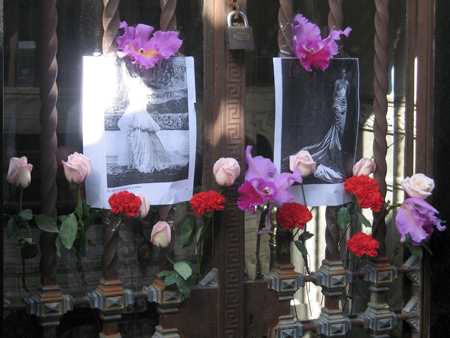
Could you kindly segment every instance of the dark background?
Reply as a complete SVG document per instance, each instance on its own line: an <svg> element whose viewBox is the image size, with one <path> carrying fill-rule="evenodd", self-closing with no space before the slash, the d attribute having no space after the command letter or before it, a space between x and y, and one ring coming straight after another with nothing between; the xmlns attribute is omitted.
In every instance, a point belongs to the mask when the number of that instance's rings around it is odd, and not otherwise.
<svg viewBox="0 0 450 338"><path fill-rule="evenodd" d="M433 196L433 205L441 212L441 218L450 221L450 158L449 154L450 106L449 96L450 90L450 37L449 33L450 25L450 0L436 0L436 29L435 33L436 39L435 50L436 54L435 67L435 101L434 142L434 176L436 187ZM450 226L447 225L448 229L438 234L433 234L432 239L431 276L431 324L430 337L442 337L447 336L450 328Z"/></svg>

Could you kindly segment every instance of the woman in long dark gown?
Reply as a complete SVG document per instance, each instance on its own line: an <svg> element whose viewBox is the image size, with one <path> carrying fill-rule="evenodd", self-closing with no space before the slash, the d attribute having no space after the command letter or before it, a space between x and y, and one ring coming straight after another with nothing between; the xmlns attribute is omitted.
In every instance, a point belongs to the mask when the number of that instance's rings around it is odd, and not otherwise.
<svg viewBox="0 0 450 338"><path fill-rule="evenodd" d="M301 149L309 152L313 159L317 164L317 168L314 174L315 177L330 183L338 183L344 181L344 175L342 149L342 139L345 127L347 108L347 100L350 89L349 81L345 79L346 73L345 67L341 72L341 76L335 83L332 108L335 116L335 121L322 140L318 143Z"/></svg>

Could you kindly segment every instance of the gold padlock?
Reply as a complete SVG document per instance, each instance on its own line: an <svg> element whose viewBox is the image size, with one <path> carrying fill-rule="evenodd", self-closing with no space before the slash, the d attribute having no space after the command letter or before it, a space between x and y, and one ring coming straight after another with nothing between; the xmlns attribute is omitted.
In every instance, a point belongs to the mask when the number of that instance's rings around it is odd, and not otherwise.
<svg viewBox="0 0 450 338"><path fill-rule="evenodd" d="M254 45L253 32L252 28L248 24L248 20L245 14L241 11L238 12L239 16L243 19L244 25L243 27L236 27L232 26L232 19L236 12L237 11L232 11L227 15L227 20L228 28L227 26L228 48L230 50L247 50L249 51L254 50Z"/></svg>

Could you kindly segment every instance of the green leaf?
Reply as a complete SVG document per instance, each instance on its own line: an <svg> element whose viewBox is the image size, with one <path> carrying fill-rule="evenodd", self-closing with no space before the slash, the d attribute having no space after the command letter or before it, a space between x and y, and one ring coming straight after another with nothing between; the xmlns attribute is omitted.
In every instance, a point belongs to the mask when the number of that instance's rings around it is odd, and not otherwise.
<svg viewBox="0 0 450 338"><path fill-rule="evenodd" d="M410 244L409 244L405 246L407 246L407 247L410 251L412 255L419 257L421 260L423 257L423 251L421 246L417 246Z"/></svg>
<svg viewBox="0 0 450 338"><path fill-rule="evenodd" d="M174 270L164 270L157 273L157 274L159 278L164 277L174 272L172 271Z"/></svg>
<svg viewBox="0 0 450 338"><path fill-rule="evenodd" d="M88 215L86 219L84 221L85 230L86 232L95 221L100 212L97 210Z"/></svg>
<svg viewBox="0 0 450 338"><path fill-rule="evenodd" d="M18 213L19 217L20 217L26 220L31 220L33 217L32 211L29 209L25 209Z"/></svg>
<svg viewBox="0 0 450 338"><path fill-rule="evenodd" d="M183 261L179 261L181 262L176 262L174 265L174 270L181 276L186 280L192 275L192 270L190 266L187 262Z"/></svg>
<svg viewBox="0 0 450 338"><path fill-rule="evenodd" d="M21 248L21 252L24 259L29 259L33 258L37 256L39 252L38 247L32 240L31 238L25 238L26 242L25 240L23 247Z"/></svg>
<svg viewBox="0 0 450 338"><path fill-rule="evenodd" d="M197 230L196 237L196 241L199 242L202 231L203 231L204 225L203 225Z"/></svg>
<svg viewBox="0 0 450 338"><path fill-rule="evenodd" d="M359 213L357 215L359 222L361 222L364 226L368 227L372 227L372 225L368 219L363 215Z"/></svg>
<svg viewBox="0 0 450 338"><path fill-rule="evenodd" d="M205 190L202 186L198 186L194 188L193 193L194 195L200 192L205 191Z"/></svg>
<svg viewBox="0 0 450 338"><path fill-rule="evenodd" d="M307 250L304 244L300 241L296 240L294 243L299 251L301 252L302 256L307 256L308 254Z"/></svg>
<svg viewBox="0 0 450 338"><path fill-rule="evenodd" d="M27 237L23 238L24 241L31 245L32 243L33 245L33 239L29 237Z"/></svg>
<svg viewBox="0 0 450 338"><path fill-rule="evenodd" d="M16 221L13 217L9 219L7 225L7 236L8 238L12 236L12 234L16 232L17 233L16 229L17 227ZM19 234L20 236L20 232L19 230Z"/></svg>
<svg viewBox="0 0 450 338"><path fill-rule="evenodd" d="M29 232L30 232L30 227L28 221L22 218L19 218L19 221L22 226Z"/></svg>
<svg viewBox="0 0 450 338"><path fill-rule="evenodd" d="M58 236L57 236L55 241L56 253L58 257L61 257L61 249L62 243L60 235L58 233Z"/></svg>
<svg viewBox="0 0 450 338"><path fill-rule="evenodd" d="M304 240L305 241L313 237L315 235L307 231L306 231L304 232L299 236L299 240L302 241Z"/></svg>
<svg viewBox="0 0 450 338"><path fill-rule="evenodd" d="M423 247L428 251L430 255L434 255L433 254L431 250L427 244L424 244L426 243L422 241L421 243L422 247Z"/></svg>
<svg viewBox="0 0 450 338"><path fill-rule="evenodd" d="M47 232L58 233L59 233L59 230L56 223L52 218L48 216L43 214L33 216L38 227L42 230Z"/></svg>
<svg viewBox="0 0 450 338"><path fill-rule="evenodd" d="M171 285L176 283L177 279L179 276L176 272L172 270L164 279L164 285L167 286Z"/></svg>
<svg viewBox="0 0 450 338"><path fill-rule="evenodd" d="M191 245L193 241L194 235L194 231L196 223L196 219L194 216L190 216L192 217L187 218L183 224L181 230L181 234L180 234L183 247L186 247Z"/></svg>
<svg viewBox="0 0 450 338"><path fill-rule="evenodd" d="M62 222L59 234L61 238L62 244L68 249L72 248L73 242L75 241L77 233L78 223L76 217L74 213L70 213L67 217L66 216Z"/></svg>
<svg viewBox="0 0 450 338"><path fill-rule="evenodd" d="M337 217L337 224L340 230L344 230L348 224L351 220L351 215L349 211L346 207L341 207L338 212Z"/></svg>
<svg viewBox="0 0 450 338"><path fill-rule="evenodd" d="M181 292L184 297L185 298L189 298L194 281L194 277L191 275L187 280L183 279L180 275L177 275L176 283L177 285L178 290Z"/></svg>
<svg viewBox="0 0 450 338"><path fill-rule="evenodd" d="M83 217L88 217L90 214L90 208L91 208L89 204L87 204L85 200L82 200L82 213Z"/></svg>
<svg viewBox="0 0 450 338"><path fill-rule="evenodd" d="M292 242L288 239L284 241L283 241L281 245L280 252L280 253L284 254L285 253L289 253L290 251L290 242Z"/></svg>
<svg viewBox="0 0 450 338"><path fill-rule="evenodd" d="M74 250L70 249L72 250L69 250L69 255L72 260L72 261L76 263L78 259L76 253L75 254Z"/></svg>

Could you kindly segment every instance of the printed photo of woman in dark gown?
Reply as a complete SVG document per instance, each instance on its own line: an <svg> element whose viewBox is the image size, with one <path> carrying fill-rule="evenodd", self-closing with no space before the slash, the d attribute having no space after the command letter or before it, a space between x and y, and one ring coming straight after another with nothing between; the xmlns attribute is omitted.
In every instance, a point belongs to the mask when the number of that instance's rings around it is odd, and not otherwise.
<svg viewBox="0 0 450 338"><path fill-rule="evenodd" d="M313 145L302 148L301 151L308 151L317 164L317 168L314 174L315 177L330 183L338 183L344 181L344 174L342 148L342 141L345 127L347 111L347 101L350 91L350 85L348 80L346 80L346 71L344 67L341 71L341 77L335 81L333 99L333 103L331 109L334 115L335 121L321 141Z"/></svg>

